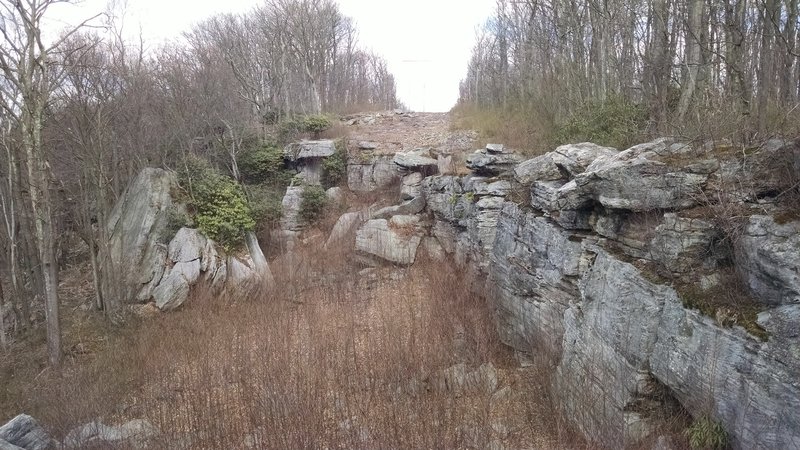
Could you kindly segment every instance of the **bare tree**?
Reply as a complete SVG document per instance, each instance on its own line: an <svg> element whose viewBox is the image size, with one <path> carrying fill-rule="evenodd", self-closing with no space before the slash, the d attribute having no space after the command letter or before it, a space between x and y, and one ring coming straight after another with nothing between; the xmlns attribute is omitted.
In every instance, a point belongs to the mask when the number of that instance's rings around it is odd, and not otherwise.
<svg viewBox="0 0 800 450"><path fill-rule="evenodd" d="M0 48L0 69L7 80L2 97L2 106L12 124L20 130L19 159L24 160L28 186L28 200L33 221L33 234L42 276L47 328L48 358L52 366L59 366L61 358L61 341L59 317L58 278L58 263L55 252L53 209L50 168L42 137L46 109L54 86L58 83L59 75L51 65L53 57L63 42L80 27L67 32L53 44L49 45L44 42L42 36L42 19L48 8L57 3L65 3L65 0L0 1L0 32L3 38L3 44Z"/></svg>

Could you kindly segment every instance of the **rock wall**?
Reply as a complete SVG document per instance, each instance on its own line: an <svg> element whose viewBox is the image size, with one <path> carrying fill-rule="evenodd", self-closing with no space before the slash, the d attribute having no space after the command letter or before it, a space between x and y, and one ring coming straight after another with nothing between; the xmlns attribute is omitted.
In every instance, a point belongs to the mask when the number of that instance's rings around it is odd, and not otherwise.
<svg viewBox="0 0 800 450"><path fill-rule="evenodd" d="M738 152L724 146L696 147L660 139L621 152L591 144L565 145L550 153L503 169L512 160L506 153L496 154L485 150L467 160L478 175L462 177L442 176L424 178L421 188L434 221L430 232L457 261L485 276L499 334L508 345L552 366L551 388L566 417L591 440L614 449L629 445L649 434L660 415L679 404L695 417L708 416L723 423L735 448L800 448L800 240L800 222L783 203L800 176L800 142L771 142L756 151Z"/></svg>

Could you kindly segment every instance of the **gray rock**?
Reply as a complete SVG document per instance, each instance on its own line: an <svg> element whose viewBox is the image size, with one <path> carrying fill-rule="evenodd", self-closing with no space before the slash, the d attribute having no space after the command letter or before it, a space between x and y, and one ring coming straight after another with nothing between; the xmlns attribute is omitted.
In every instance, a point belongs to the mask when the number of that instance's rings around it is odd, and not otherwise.
<svg viewBox="0 0 800 450"><path fill-rule="evenodd" d="M352 236L351 234L369 218L369 215L367 211L358 211L343 214L336 222L326 242L325 247L327 248L331 248L336 245L343 243L348 236Z"/></svg>
<svg viewBox="0 0 800 450"><path fill-rule="evenodd" d="M28 415L20 414L12 419L4 425L0 427L0 449L4 445L10 450L15 450L14 447L22 448L24 450L44 450L50 447L51 441L49 437L44 430L35 419Z"/></svg>
<svg viewBox="0 0 800 450"><path fill-rule="evenodd" d="M357 192L369 192L389 187L395 184L401 177L401 173L398 167L392 160L392 155L379 155L371 156L367 155L365 160L352 159L348 162L347 171L348 188L352 191Z"/></svg>
<svg viewBox="0 0 800 450"><path fill-rule="evenodd" d="M800 221L778 224L772 217L759 215L750 217L743 234L737 242L739 267L746 277L747 283L760 300L767 304L776 305L792 303L800 303Z"/></svg>
<svg viewBox="0 0 800 450"><path fill-rule="evenodd" d="M529 185L535 181L568 180L584 172L589 165L596 159L600 157L609 157L618 153L616 149L608 147L604 147L591 143L574 144L562 145L551 152L523 162L516 166L514 170L514 178L523 185Z"/></svg>
<svg viewBox="0 0 800 450"><path fill-rule="evenodd" d="M684 218L674 213L666 213L663 217L663 222L655 228L653 238L648 245L651 258L673 273L686 273L698 268L710 255L713 242L720 238L721 233L717 230L713 224L702 219Z"/></svg>
<svg viewBox="0 0 800 450"><path fill-rule="evenodd" d="M410 151L395 153L393 160L395 164L407 170L414 171L423 171L427 173L436 173L438 170L438 161L432 157L429 149L417 149Z"/></svg>
<svg viewBox="0 0 800 450"><path fill-rule="evenodd" d="M174 175L162 169L146 168L128 186L112 210L106 227L108 239L107 245L108 253L100 252L100 257L104 265L109 261L119 275L115 282L124 302L141 302L148 301L164 273L166 254L165 248L161 242L166 231L167 211L175 205L171 196L172 190L178 185Z"/></svg>
<svg viewBox="0 0 800 450"><path fill-rule="evenodd" d="M422 234L414 220L407 219L407 216L394 216L390 221L383 219L375 219L367 221L358 231L356 237L356 249L363 254L387 262L400 265L411 265L415 261L417 249L422 239Z"/></svg>
<svg viewBox="0 0 800 450"><path fill-rule="evenodd" d="M288 186L282 201L281 229L287 231L301 231L305 228L305 224L300 216L300 212L302 205L302 197L304 190L304 186Z"/></svg>
<svg viewBox="0 0 800 450"><path fill-rule="evenodd" d="M504 180L500 180L496 181L490 181L486 182L482 181L474 183L474 195L484 196L488 195L492 196L503 197L511 190L511 182Z"/></svg>
<svg viewBox="0 0 800 450"><path fill-rule="evenodd" d="M378 148L378 144L376 142L368 141L360 141L358 144L359 149L366 150L374 150Z"/></svg>
<svg viewBox="0 0 800 450"><path fill-rule="evenodd" d="M345 201L345 196L343 191L341 187L332 187L326 190L326 198L332 203L336 205L342 205Z"/></svg>
<svg viewBox="0 0 800 450"><path fill-rule="evenodd" d="M418 172L412 172L402 178L401 187L401 198L404 200L409 200L422 196L422 186L423 175Z"/></svg>
<svg viewBox="0 0 800 450"><path fill-rule="evenodd" d="M334 140L313 140L311 141L304 141L292 143L288 145L284 148L284 157L290 161L298 161L306 159L321 158L328 157L334 155L336 150Z"/></svg>
<svg viewBox="0 0 800 450"><path fill-rule="evenodd" d="M502 144L496 144L490 143L486 145L485 149L488 153L499 154L506 153L510 153L512 152L508 149Z"/></svg>
<svg viewBox="0 0 800 450"><path fill-rule="evenodd" d="M621 448L660 430L657 418L646 411L669 411L679 403L694 415L713 415L731 435L733 448L792 448L800 446L800 417L791 413L800 402L800 346L798 286L799 223L777 223L768 215L749 218L734 252L751 288L765 301L756 321L770 336L764 342L735 323L729 327L686 307L672 286L660 283L648 267L654 262L681 277L689 277L705 287L720 284L718 273L705 273L717 264L712 249L721 236L714 222L689 217L678 210L692 206L716 183L714 177L731 163L709 159L702 150L662 139L620 152L585 144L560 150L516 172L517 180L530 181L532 210L492 195L483 195L485 178L436 176L423 179L422 190L434 220L431 232L448 255L474 273L486 273L492 310L501 339L518 351L534 353L537 359L557 367L548 383L560 408L579 432L609 448ZM444 379L461 386L470 372L464 367L453 367Z"/></svg>
<svg viewBox="0 0 800 450"><path fill-rule="evenodd" d="M27 450L12 444L2 439L0 439L0 450Z"/></svg>
<svg viewBox="0 0 800 450"><path fill-rule="evenodd" d="M466 161L466 166L471 170L482 175L499 175L511 171L514 165L519 162L519 158L515 155L511 154L492 154L485 150L479 150L467 156Z"/></svg>
<svg viewBox="0 0 800 450"><path fill-rule="evenodd" d="M578 210L597 202L607 208L637 211L646 211L658 209L685 209L698 205L702 196L702 190L709 177L718 167L717 161L710 161L706 164L699 164L689 155L692 150L687 145L672 143L664 139L632 147L622 152L609 156L598 156L584 171L557 190L554 209Z"/></svg>
<svg viewBox="0 0 800 450"><path fill-rule="evenodd" d="M388 219L394 216L401 215L414 215L420 213L425 207L425 199L421 196L409 200L397 205L382 208L374 212L371 217L375 219Z"/></svg>
<svg viewBox="0 0 800 450"><path fill-rule="evenodd" d="M65 448L83 448L88 445L107 444L120 444L124 442L135 448L145 448L148 440L154 437L158 434L158 430L146 420L136 419L117 427L109 426L98 421L92 422L76 428L70 431L64 441Z"/></svg>
<svg viewBox="0 0 800 450"><path fill-rule="evenodd" d="M191 286L196 283L200 275L200 261L196 260L189 262L180 262L174 265L167 273L153 292L153 296L156 305L161 311L173 310L182 305L188 298Z"/></svg>

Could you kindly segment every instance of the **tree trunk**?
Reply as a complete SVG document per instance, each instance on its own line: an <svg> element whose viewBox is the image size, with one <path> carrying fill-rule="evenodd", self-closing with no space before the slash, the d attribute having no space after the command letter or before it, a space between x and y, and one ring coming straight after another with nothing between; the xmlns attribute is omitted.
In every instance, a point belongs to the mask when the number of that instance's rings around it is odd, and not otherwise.
<svg viewBox="0 0 800 450"><path fill-rule="evenodd" d="M700 73L701 57L701 49L702 21L704 6L704 0L690 0L688 12L687 35L686 34L685 74L683 82L683 89L678 108L678 121L682 122L691 104L697 86L698 78Z"/></svg>

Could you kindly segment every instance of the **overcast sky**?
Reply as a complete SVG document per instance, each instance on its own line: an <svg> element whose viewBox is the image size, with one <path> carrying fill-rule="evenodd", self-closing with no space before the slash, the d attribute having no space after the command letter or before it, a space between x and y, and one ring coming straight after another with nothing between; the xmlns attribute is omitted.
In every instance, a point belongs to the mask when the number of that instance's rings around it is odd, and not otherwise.
<svg viewBox="0 0 800 450"><path fill-rule="evenodd" d="M494 0L338 0L344 14L355 19L359 32L359 40L362 46L384 56L387 60L391 71L396 77L399 97L410 109L418 111L448 111L455 103L458 96L458 83L464 75L475 39L475 29L483 24L492 12ZM150 47L155 48L163 41L177 38L194 24L216 13L248 11L260 2L252 0L128 0L124 25L130 36L137 35L139 29ZM50 16L52 29L79 22L83 19L105 10L107 0L84 0L79 6L57 5Z"/></svg>

